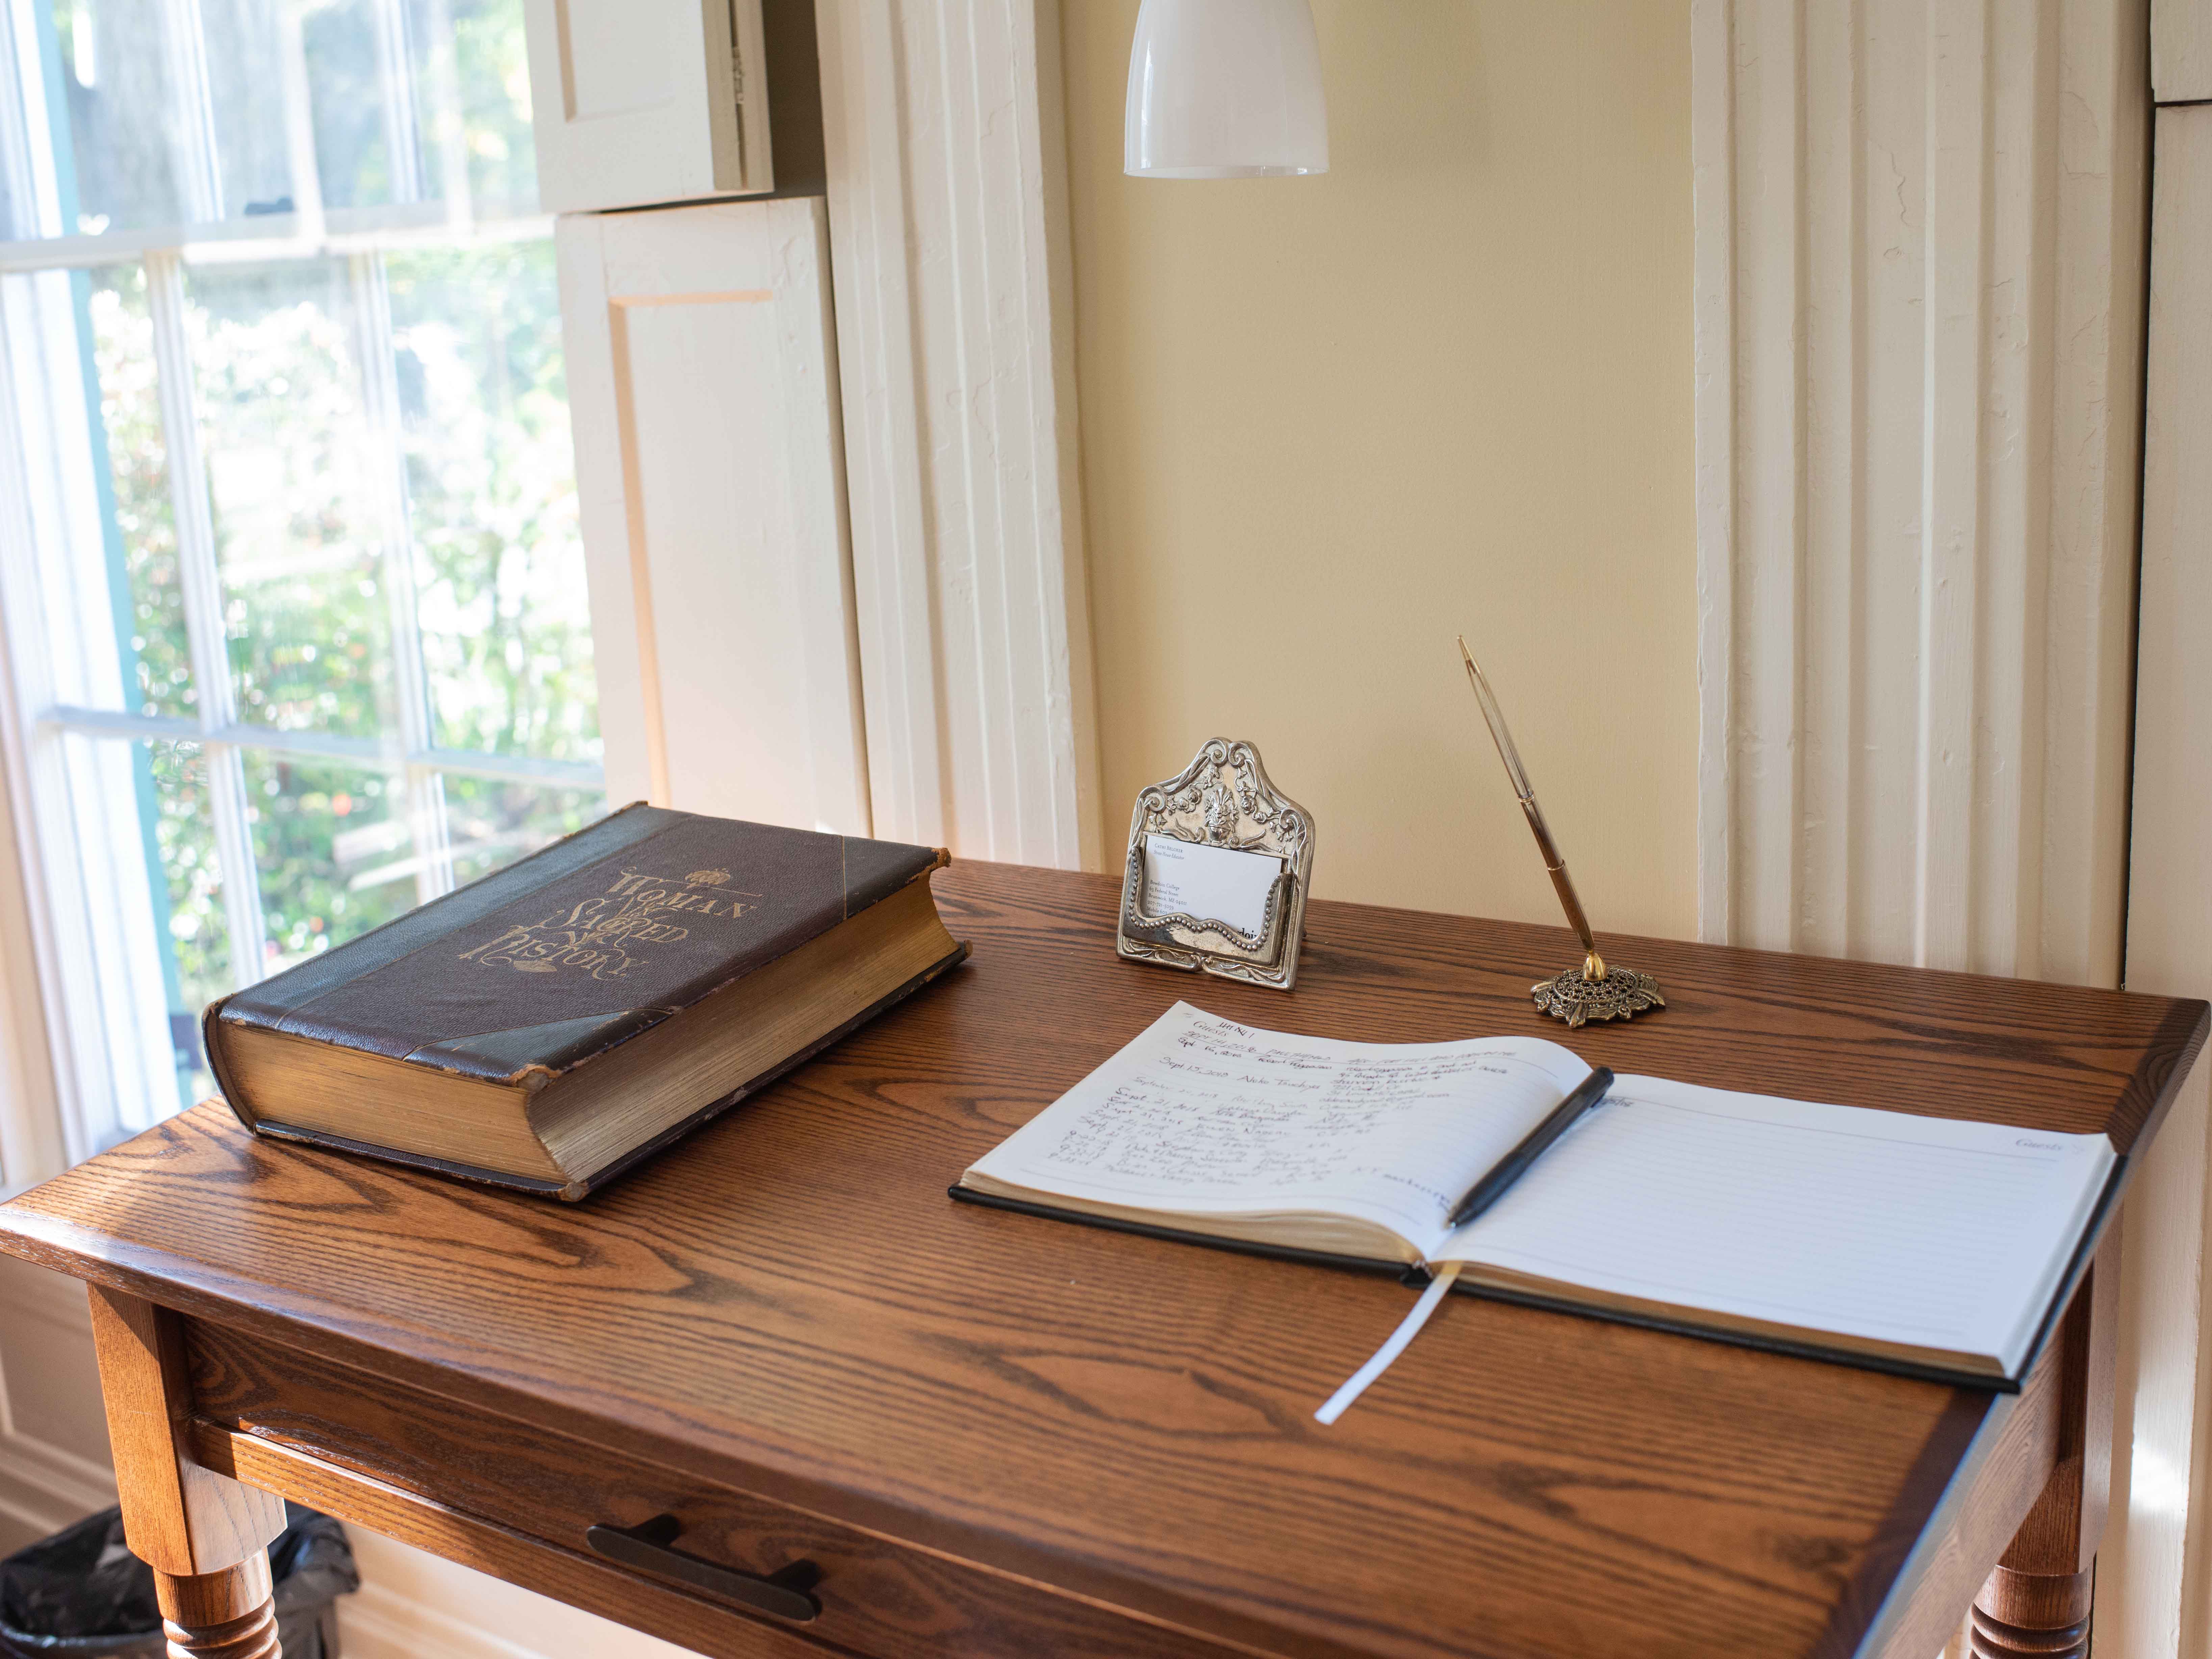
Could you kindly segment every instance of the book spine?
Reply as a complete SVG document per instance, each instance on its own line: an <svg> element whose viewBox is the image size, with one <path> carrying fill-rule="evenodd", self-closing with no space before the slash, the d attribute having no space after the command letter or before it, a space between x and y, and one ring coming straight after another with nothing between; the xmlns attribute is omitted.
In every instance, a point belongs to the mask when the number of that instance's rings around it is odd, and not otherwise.
<svg viewBox="0 0 2212 1659"><path fill-rule="evenodd" d="M240 1121L250 1132L258 1130L258 1118L232 1076L229 1067L226 1033L221 1016L225 1006L239 994L235 992L209 1003L202 1016L203 1041L207 1060L220 1094Z"/></svg>
<svg viewBox="0 0 2212 1659"><path fill-rule="evenodd" d="M332 1150L528 1194L576 1201L587 1197L707 1122L747 1099L966 960L973 946L962 941L954 951L867 1008L775 1065L594 1171L562 1183L443 1159L270 1121L257 1124L233 1101L233 1108L257 1134L323 1149Z"/></svg>
<svg viewBox="0 0 2212 1659"><path fill-rule="evenodd" d="M660 1151L767 1086L865 1025L969 957L973 945L963 941L951 952L879 1000L734 1091L715 1101L556 1194L571 1200L588 1196Z"/></svg>

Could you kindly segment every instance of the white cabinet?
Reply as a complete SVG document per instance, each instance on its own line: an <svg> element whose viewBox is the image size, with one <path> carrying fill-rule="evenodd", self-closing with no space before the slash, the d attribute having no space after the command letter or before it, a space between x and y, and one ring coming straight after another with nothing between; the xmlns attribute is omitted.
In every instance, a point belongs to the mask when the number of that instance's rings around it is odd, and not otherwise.
<svg viewBox="0 0 2212 1659"><path fill-rule="evenodd" d="M571 404L611 801L645 798L681 809L865 835L871 827L823 201L807 198L562 218L556 232Z"/></svg>
<svg viewBox="0 0 2212 1659"><path fill-rule="evenodd" d="M761 194L774 189L761 0L524 0L541 202L549 211L572 211L693 200L711 196Z"/></svg>
<svg viewBox="0 0 2212 1659"><path fill-rule="evenodd" d="M2151 0L2152 81L2154 97L2160 103L2200 102L2212 99L2212 0Z"/></svg>

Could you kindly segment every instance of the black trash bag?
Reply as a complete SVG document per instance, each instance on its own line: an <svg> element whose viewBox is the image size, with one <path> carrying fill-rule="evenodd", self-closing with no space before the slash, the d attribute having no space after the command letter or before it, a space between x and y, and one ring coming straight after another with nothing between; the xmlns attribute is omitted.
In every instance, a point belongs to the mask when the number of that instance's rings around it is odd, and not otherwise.
<svg viewBox="0 0 2212 1659"><path fill-rule="evenodd" d="M99 1513L0 1562L0 1659L161 1659L166 1650L150 1569L127 1550L118 1509ZM337 1659L332 1611L336 1598L358 1588L358 1574L343 1528L335 1519L288 1503L286 1529L269 1547L279 1632L284 1659Z"/></svg>

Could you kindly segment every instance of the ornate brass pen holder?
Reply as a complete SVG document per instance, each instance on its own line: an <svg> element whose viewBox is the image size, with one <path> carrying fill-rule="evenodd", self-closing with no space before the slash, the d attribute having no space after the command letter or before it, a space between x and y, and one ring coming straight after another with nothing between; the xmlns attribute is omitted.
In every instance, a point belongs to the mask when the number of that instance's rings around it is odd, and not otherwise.
<svg viewBox="0 0 2212 1659"><path fill-rule="evenodd" d="M1596 950L1589 921L1541 811L1495 696L1462 638L1458 641L1470 682L1562 906L1586 953L1583 963L1531 987L1536 1007L1576 1028L1592 1019L1626 1018L1665 1004L1657 979L1649 973L1606 963Z"/></svg>
<svg viewBox="0 0 2212 1659"><path fill-rule="evenodd" d="M1531 988L1537 1008L1573 1028L1593 1019L1627 1018L1647 1009L1666 1006L1656 976L1636 969L1608 965L1593 952L1580 969L1570 969Z"/></svg>

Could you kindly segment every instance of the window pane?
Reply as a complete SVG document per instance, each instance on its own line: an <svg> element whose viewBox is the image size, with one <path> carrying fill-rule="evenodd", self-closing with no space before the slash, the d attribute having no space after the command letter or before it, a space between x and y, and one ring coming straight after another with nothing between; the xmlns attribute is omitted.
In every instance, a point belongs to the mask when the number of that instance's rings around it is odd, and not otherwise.
<svg viewBox="0 0 2212 1659"><path fill-rule="evenodd" d="M340 0L307 13L303 19L304 46L310 83L319 185L325 209L337 210L416 199L415 179L410 172L400 193L386 131L387 121L378 54L377 26L388 0Z"/></svg>
<svg viewBox="0 0 2212 1659"><path fill-rule="evenodd" d="M215 1091L203 1052L199 1017L209 1003L236 988L209 791L211 787L207 761L197 744L155 742L137 745L143 754L155 808L155 841L165 890L156 894L157 926L165 932L170 979L173 1035L189 1103Z"/></svg>
<svg viewBox="0 0 2212 1659"><path fill-rule="evenodd" d="M521 0L329 0L302 10L299 55L288 54L276 0L30 0L33 119L43 109L48 142L0 169L0 188L32 181L58 221L40 225L30 203L0 195L0 228L11 237L108 234L222 224L245 228L256 218L299 208L286 128L287 80L303 75L320 194L330 211L382 214L377 222L406 222L425 216L410 205L467 192L477 216L535 212L537 200ZM39 53L49 53L57 73L40 76Z"/></svg>
<svg viewBox="0 0 2212 1659"><path fill-rule="evenodd" d="M175 530L145 270L136 264L86 273L87 304L94 342L109 492L112 564L118 566L125 703L143 714L191 717L196 711Z"/></svg>
<svg viewBox="0 0 2212 1659"><path fill-rule="evenodd" d="M538 208L530 86L522 10L520 0L451 0L450 15L458 93L465 123L465 154L469 185L478 215L532 213Z"/></svg>
<svg viewBox="0 0 2212 1659"><path fill-rule="evenodd" d="M375 464L361 399L353 292L346 261L325 259L194 270L188 274L188 324L225 600L225 617L240 718L284 728L373 737L392 723L388 596L384 592L368 469Z"/></svg>
<svg viewBox="0 0 2212 1659"><path fill-rule="evenodd" d="M58 234L90 234L180 223L192 216L186 194L191 158L184 147L164 52L164 9L151 0L51 0L33 9L37 27L51 31L61 74L46 80L47 91L62 93L61 106L47 110L64 210Z"/></svg>
<svg viewBox="0 0 2212 1659"><path fill-rule="evenodd" d="M212 1091L200 1043L198 1018L207 1002L234 988L210 800L209 762L196 744L92 738L71 732L61 739L74 835L70 848L78 878L93 993L100 999L106 1026L100 1055L121 1128L141 1127Z"/></svg>
<svg viewBox="0 0 2212 1659"><path fill-rule="evenodd" d="M323 203L332 212L420 202L436 204L465 191L479 217L535 212L537 200L527 64L520 0L336 0L306 16L305 40Z"/></svg>
<svg viewBox="0 0 2212 1659"><path fill-rule="evenodd" d="M287 76L276 9L289 0L194 0L191 6L158 1L147 8L160 16L174 15L180 23L196 9L200 18L207 118L210 126L216 179L215 219L234 220L286 211L293 206L293 187L285 131L283 90ZM177 76L173 87L180 128L191 123L198 100L189 73Z"/></svg>
<svg viewBox="0 0 2212 1659"><path fill-rule="evenodd" d="M418 591L416 606L429 690L434 743L444 747L569 761L597 761L599 752L587 606L564 385L552 244L541 240L390 256L386 266Z"/></svg>
<svg viewBox="0 0 2212 1659"><path fill-rule="evenodd" d="M244 757L248 812L266 931L264 971L276 972L402 915L418 902L416 860L400 780L380 772L256 751Z"/></svg>
<svg viewBox="0 0 2212 1659"><path fill-rule="evenodd" d="M102 271L51 270L0 276L0 304L7 340L4 394L20 413L11 429L18 446L21 491L5 507L21 514L25 534L17 555L33 572L27 596L34 615L18 619L45 647L43 697L57 703L120 712L181 712L185 690L168 677L184 656L154 362L119 363L148 333L143 277L134 266Z"/></svg>
<svg viewBox="0 0 2212 1659"><path fill-rule="evenodd" d="M283 70L274 0L200 0L193 6L160 3L160 0L52 0L38 7L40 23L50 29L61 73L46 84L62 94L61 106L49 110L65 234L89 234L217 222L280 210L291 192L283 105Z"/></svg>
<svg viewBox="0 0 2212 1659"><path fill-rule="evenodd" d="M596 821L607 811L604 792L530 785L447 773L442 776L454 876L458 884L469 882Z"/></svg>
<svg viewBox="0 0 2212 1659"><path fill-rule="evenodd" d="M430 107L441 83L434 78L451 50L442 44L442 24L430 0L332 0L305 15L304 39L321 191L325 208L336 211L434 201L441 192Z"/></svg>

